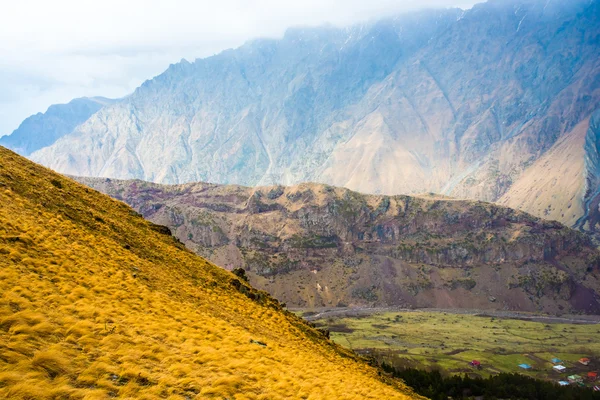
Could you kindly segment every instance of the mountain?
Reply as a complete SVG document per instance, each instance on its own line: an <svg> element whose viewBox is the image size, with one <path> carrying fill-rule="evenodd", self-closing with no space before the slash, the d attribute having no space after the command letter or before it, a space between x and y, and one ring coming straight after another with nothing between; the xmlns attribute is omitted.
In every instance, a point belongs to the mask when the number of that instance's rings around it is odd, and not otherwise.
<svg viewBox="0 0 600 400"><path fill-rule="evenodd" d="M112 104L115 100L108 99L101 97L94 97L90 98L81 98L75 99L66 104L59 104L50 106L46 112L33 115L24 120L18 128L9 135L0 137L0 145L11 149L25 156L27 156L40 149L51 145L60 138L70 133L79 125L87 120L95 113L108 104Z"/></svg>
<svg viewBox="0 0 600 400"><path fill-rule="evenodd" d="M135 178L162 183L209 182L247 185L294 184L308 181L325 183L374 194L410 194L434 192L454 197L495 202L573 225L593 212L594 196L599 190L595 160L598 152L589 122L600 103L600 0L491 0L465 11L452 9L415 13L342 29L331 27L290 29L281 40L254 40L239 48L191 63L182 61L141 86L129 98L105 108L57 142L32 154L32 159L63 173L126 179Z"/></svg>
<svg viewBox="0 0 600 400"><path fill-rule="evenodd" d="M201 180L254 184L282 174L322 132L323 127L331 124L333 115L341 112L365 96L371 86L387 76L401 59L406 59L425 44L435 34L455 22L461 10L424 12L381 21L372 25L360 25L345 29L330 27L289 29L282 40L255 40L236 50L230 50L213 57L197 60L192 64L184 60L152 80L146 82L125 101L100 113L54 146L34 155L34 159L66 173L127 178L135 177L161 182L180 182ZM305 181L307 169L297 177Z"/></svg>
<svg viewBox="0 0 600 400"><path fill-rule="evenodd" d="M251 288L236 276L191 253L163 227L148 222L126 205L30 162L0 146L0 397L8 399L205 398L284 399L293 398L398 399L419 398L400 382L384 376L349 352L336 345L265 293Z"/></svg>
<svg viewBox="0 0 600 400"><path fill-rule="evenodd" d="M600 254L587 235L554 222L545 221L522 212L482 202L458 200L433 195L415 196L365 195L345 189L319 184L303 184L291 187L275 186L254 188L197 183L170 186L138 181L123 181L103 178L76 178L82 182L127 203L151 221L168 227L188 248L229 269L244 267L252 284L294 307L385 306L514 310L553 313L600 313Z"/></svg>

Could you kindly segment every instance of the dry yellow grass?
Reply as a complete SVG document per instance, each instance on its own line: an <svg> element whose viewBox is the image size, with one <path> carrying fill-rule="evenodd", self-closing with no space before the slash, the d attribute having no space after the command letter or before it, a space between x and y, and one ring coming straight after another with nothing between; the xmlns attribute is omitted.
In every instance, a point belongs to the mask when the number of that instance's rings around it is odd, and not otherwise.
<svg viewBox="0 0 600 400"><path fill-rule="evenodd" d="M252 291L261 301L252 300L231 285L235 276L203 260L133 212L129 207L32 163L0 147L0 397L14 399L103 399L112 397L150 399L222 398L235 399L392 399L417 398L401 383L378 377L377 371L323 337L262 293ZM266 347L251 343L251 339L266 342Z"/></svg>

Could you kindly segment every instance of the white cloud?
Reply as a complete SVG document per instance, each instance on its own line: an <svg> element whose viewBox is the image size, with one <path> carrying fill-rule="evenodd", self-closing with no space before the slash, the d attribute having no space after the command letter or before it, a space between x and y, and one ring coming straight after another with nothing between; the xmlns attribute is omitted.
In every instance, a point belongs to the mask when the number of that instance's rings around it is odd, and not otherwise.
<svg viewBox="0 0 600 400"><path fill-rule="evenodd" d="M3 0L0 4L0 135L10 133L27 116L46 109L50 104L67 102L75 97L99 95L109 97L120 97L129 93L145 80L159 74L170 64L185 58L190 60L211 55L227 48L236 47L249 39L257 37L280 37L289 26L329 23L340 26L424 7L470 7L477 0L314 0L294 1L272 0L221 0L217 1L171 0Z"/></svg>

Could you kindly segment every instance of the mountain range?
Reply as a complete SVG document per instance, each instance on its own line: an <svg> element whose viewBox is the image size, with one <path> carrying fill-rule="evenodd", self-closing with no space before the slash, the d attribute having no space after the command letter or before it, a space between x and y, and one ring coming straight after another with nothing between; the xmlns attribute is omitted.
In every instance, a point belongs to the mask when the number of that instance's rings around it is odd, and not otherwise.
<svg viewBox="0 0 600 400"><path fill-rule="evenodd" d="M466 10L452 9L423 11L344 28L326 27L289 29L282 39L258 39L208 58L172 64L164 73L144 83L129 96L97 111L71 132L29 155L32 159L63 173L126 179L136 178L161 183L183 183L197 181L253 186L314 181L374 194L411 194L433 192L455 197L495 202L590 231L596 226L599 185L598 131L600 84L600 0L491 0Z"/></svg>
<svg viewBox="0 0 600 400"><path fill-rule="evenodd" d="M561 322L577 314L600 314L600 112L600 0L489 0L466 10L455 8L422 10L345 27L292 27L279 39L253 39L240 47L191 62L183 59L121 99L78 98L27 118L12 134L0 138L0 397L13 399L198 398L251 399L421 399L410 388L380 367L370 348L364 358L331 340L329 328L303 320L296 312L326 308L356 316L366 335L394 355L405 354L411 342L400 338L393 349L380 329L407 323L399 313L385 315L385 325L362 321L360 312L421 308L478 310L491 321L454 351L446 350L448 322L441 314L440 345L444 357L458 355L461 372L474 373L461 357L499 363L506 354L513 369L526 357L550 370L549 355L560 356L560 339L547 324L543 335L528 337L545 358L505 350L495 316L526 313L563 314ZM438 345L419 337L418 357ZM455 385L440 396L474 394ZM493 357L486 359L479 342L493 342ZM578 341L573 329L561 325L560 331ZM576 358L592 351L581 345ZM337 333L352 328L336 323ZM525 338L512 329L504 334ZM460 327L472 333L473 324Z"/></svg>
<svg viewBox="0 0 600 400"><path fill-rule="evenodd" d="M333 307L368 307L455 308L562 313L600 313L600 253L587 235L555 222L549 222L519 211L483 202L453 199L441 196L367 195L322 184L303 184L295 186L248 187L195 183L179 185L163 185L136 180L126 181L103 178L75 178L81 182L128 204L150 221L165 226L190 249L229 270L244 268L252 285L268 292L291 307L308 308Z"/></svg>

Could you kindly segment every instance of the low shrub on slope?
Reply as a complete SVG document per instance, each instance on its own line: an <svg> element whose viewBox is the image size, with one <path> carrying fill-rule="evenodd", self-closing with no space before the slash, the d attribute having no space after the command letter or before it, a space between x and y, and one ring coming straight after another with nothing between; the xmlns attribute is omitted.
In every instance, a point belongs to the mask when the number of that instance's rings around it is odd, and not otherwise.
<svg viewBox="0 0 600 400"><path fill-rule="evenodd" d="M250 288L236 277L188 251L163 228L147 222L127 206L32 163L0 147L0 398L37 399L172 398L285 399L289 398L322 399L401 399L418 397L399 382L379 377L377 371L327 340L319 333L288 312L266 294Z"/></svg>

